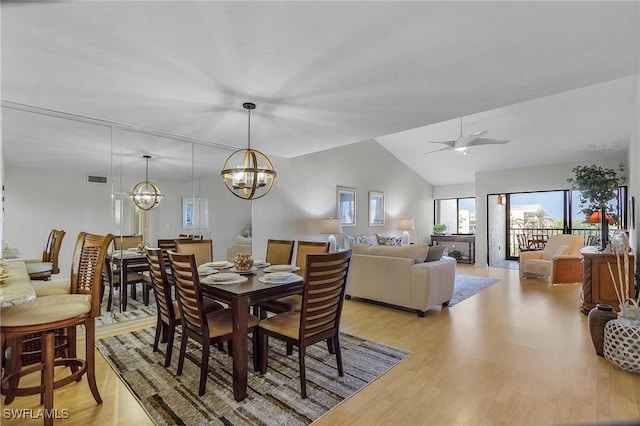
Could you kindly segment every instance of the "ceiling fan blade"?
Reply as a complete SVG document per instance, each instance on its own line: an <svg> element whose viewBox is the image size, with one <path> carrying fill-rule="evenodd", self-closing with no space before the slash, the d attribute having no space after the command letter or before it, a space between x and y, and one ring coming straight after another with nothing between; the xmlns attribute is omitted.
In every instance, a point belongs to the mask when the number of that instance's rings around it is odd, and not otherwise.
<svg viewBox="0 0 640 426"><path fill-rule="evenodd" d="M426 152L423 153L423 155L431 154L442 151L451 151L452 149L452 147L443 147L443 148L432 151Z"/></svg>
<svg viewBox="0 0 640 426"><path fill-rule="evenodd" d="M503 144L505 144L511 141L507 140L506 140L487 138L478 138L468 143L467 146L492 145Z"/></svg>
<svg viewBox="0 0 640 426"><path fill-rule="evenodd" d="M428 143L432 143L443 144L451 148L453 148L455 145L457 141L451 140L449 141L427 141Z"/></svg>
<svg viewBox="0 0 640 426"><path fill-rule="evenodd" d="M479 138L485 136L488 132L488 130L483 130L485 131L480 131L476 133L469 135L470 137L474 137Z"/></svg>
<svg viewBox="0 0 640 426"><path fill-rule="evenodd" d="M461 136L456 140L455 146L456 148L460 148L470 146L473 142L475 140L480 138L488 133L489 132L485 130L485 131L478 132L474 134L469 135Z"/></svg>

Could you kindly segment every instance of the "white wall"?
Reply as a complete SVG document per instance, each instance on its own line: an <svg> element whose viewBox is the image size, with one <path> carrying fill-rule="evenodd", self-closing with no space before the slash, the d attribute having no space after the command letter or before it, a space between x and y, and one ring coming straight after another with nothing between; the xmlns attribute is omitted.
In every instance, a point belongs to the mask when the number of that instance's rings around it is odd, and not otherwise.
<svg viewBox="0 0 640 426"><path fill-rule="evenodd" d="M86 183L86 174L63 171L52 172L44 170L7 167L5 171L5 209L4 242L19 249L23 258L41 258L43 248L51 228L62 229L66 231L59 258L61 273L54 278L69 278L72 253L78 233L84 231L101 234L112 233L111 185Z"/></svg>
<svg viewBox="0 0 640 426"><path fill-rule="evenodd" d="M336 235L339 245L343 245L344 234L353 235L380 233L402 235L397 229L398 218L414 217L415 227L414 236L430 232L433 221L432 187L428 184L375 141L371 140L278 162L275 166L278 173L277 187L266 198L255 201L253 213L255 227L254 238L254 257L262 258L266 250L266 239L271 238L284 238L314 241L326 241L327 235L320 234L320 218L336 217L336 185L356 188L356 226L344 227L342 235ZM381 227L368 227L368 194L369 190L382 191L385 195L385 225Z"/></svg>
<svg viewBox="0 0 640 426"><path fill-rule="evenodd" d="M469 198L475 197L475 183L471 182L471 183L458 184L452 185L441 185L433 187L433 199Z"/></svg>

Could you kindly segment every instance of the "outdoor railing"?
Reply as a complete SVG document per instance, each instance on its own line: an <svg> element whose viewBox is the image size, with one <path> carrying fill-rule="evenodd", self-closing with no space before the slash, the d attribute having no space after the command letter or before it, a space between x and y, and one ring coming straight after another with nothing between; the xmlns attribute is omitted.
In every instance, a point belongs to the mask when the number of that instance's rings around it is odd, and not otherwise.
<svg viewBox="0 0 640 426"><path fill-rule="evenodd" d="M559 228L510 228L509 240L511 257L519 257L520 251L517 235L520 234L524 234L528 243L530 249L542 249L545 243L551 235L563 234L563 229ZM585 244L590 239L589 237L595 238L596 242L599 237L599 229L594 228L592 229L573 229L571 233L575 235L582 235L585 239Z"/></svg>

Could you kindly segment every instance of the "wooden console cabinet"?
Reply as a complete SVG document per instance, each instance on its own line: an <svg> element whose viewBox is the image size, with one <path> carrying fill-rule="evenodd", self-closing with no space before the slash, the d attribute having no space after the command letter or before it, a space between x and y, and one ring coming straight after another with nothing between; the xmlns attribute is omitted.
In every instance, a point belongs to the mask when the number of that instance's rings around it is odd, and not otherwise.
<svg viewBox="0 0 640 426"><path fill-rule="evenodd" d="M617 260L615 254L608 252L598 252L592 245L581 249L582 261L582 282L581 311L586 314L599 303L609 304L617 311L619 311L619 303L610 274L607 264L610 263L617 283L618 278L617 267ZM635 268L635 261L633 253L629 257L630 273L629 294L632 298L635 293L634 280Z"/></svg>

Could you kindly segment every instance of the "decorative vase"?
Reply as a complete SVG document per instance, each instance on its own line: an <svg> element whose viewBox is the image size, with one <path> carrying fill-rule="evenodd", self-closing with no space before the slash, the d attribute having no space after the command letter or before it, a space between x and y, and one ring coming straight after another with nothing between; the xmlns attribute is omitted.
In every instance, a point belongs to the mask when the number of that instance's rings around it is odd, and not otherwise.
<svg viewBox="0 0 640 426"><path fill-rule="evenodd" d="M620 309L620 313L618 315L618 319L623 323L630 325L634 325L640 327L640 308L637 301L628 297L623 303L619 305Z"/></svg>
<svg viewBox="0 0 640 426"><path fill-rule="evenodd" d="M620 321L620 317L606 323L604 337L604 357L619 368L626 371L634 373L640 373L640 320L635 324Z"/></svg>
<svg viewBox="0 0 640 426"><path fill-rule="evenodd" d="M613 309L610 305L604 304L598 304L588 313L588 323L590 335L597 355L603 356L604 334L605 325L609 321L617 318L618 314Z"/></svg>

